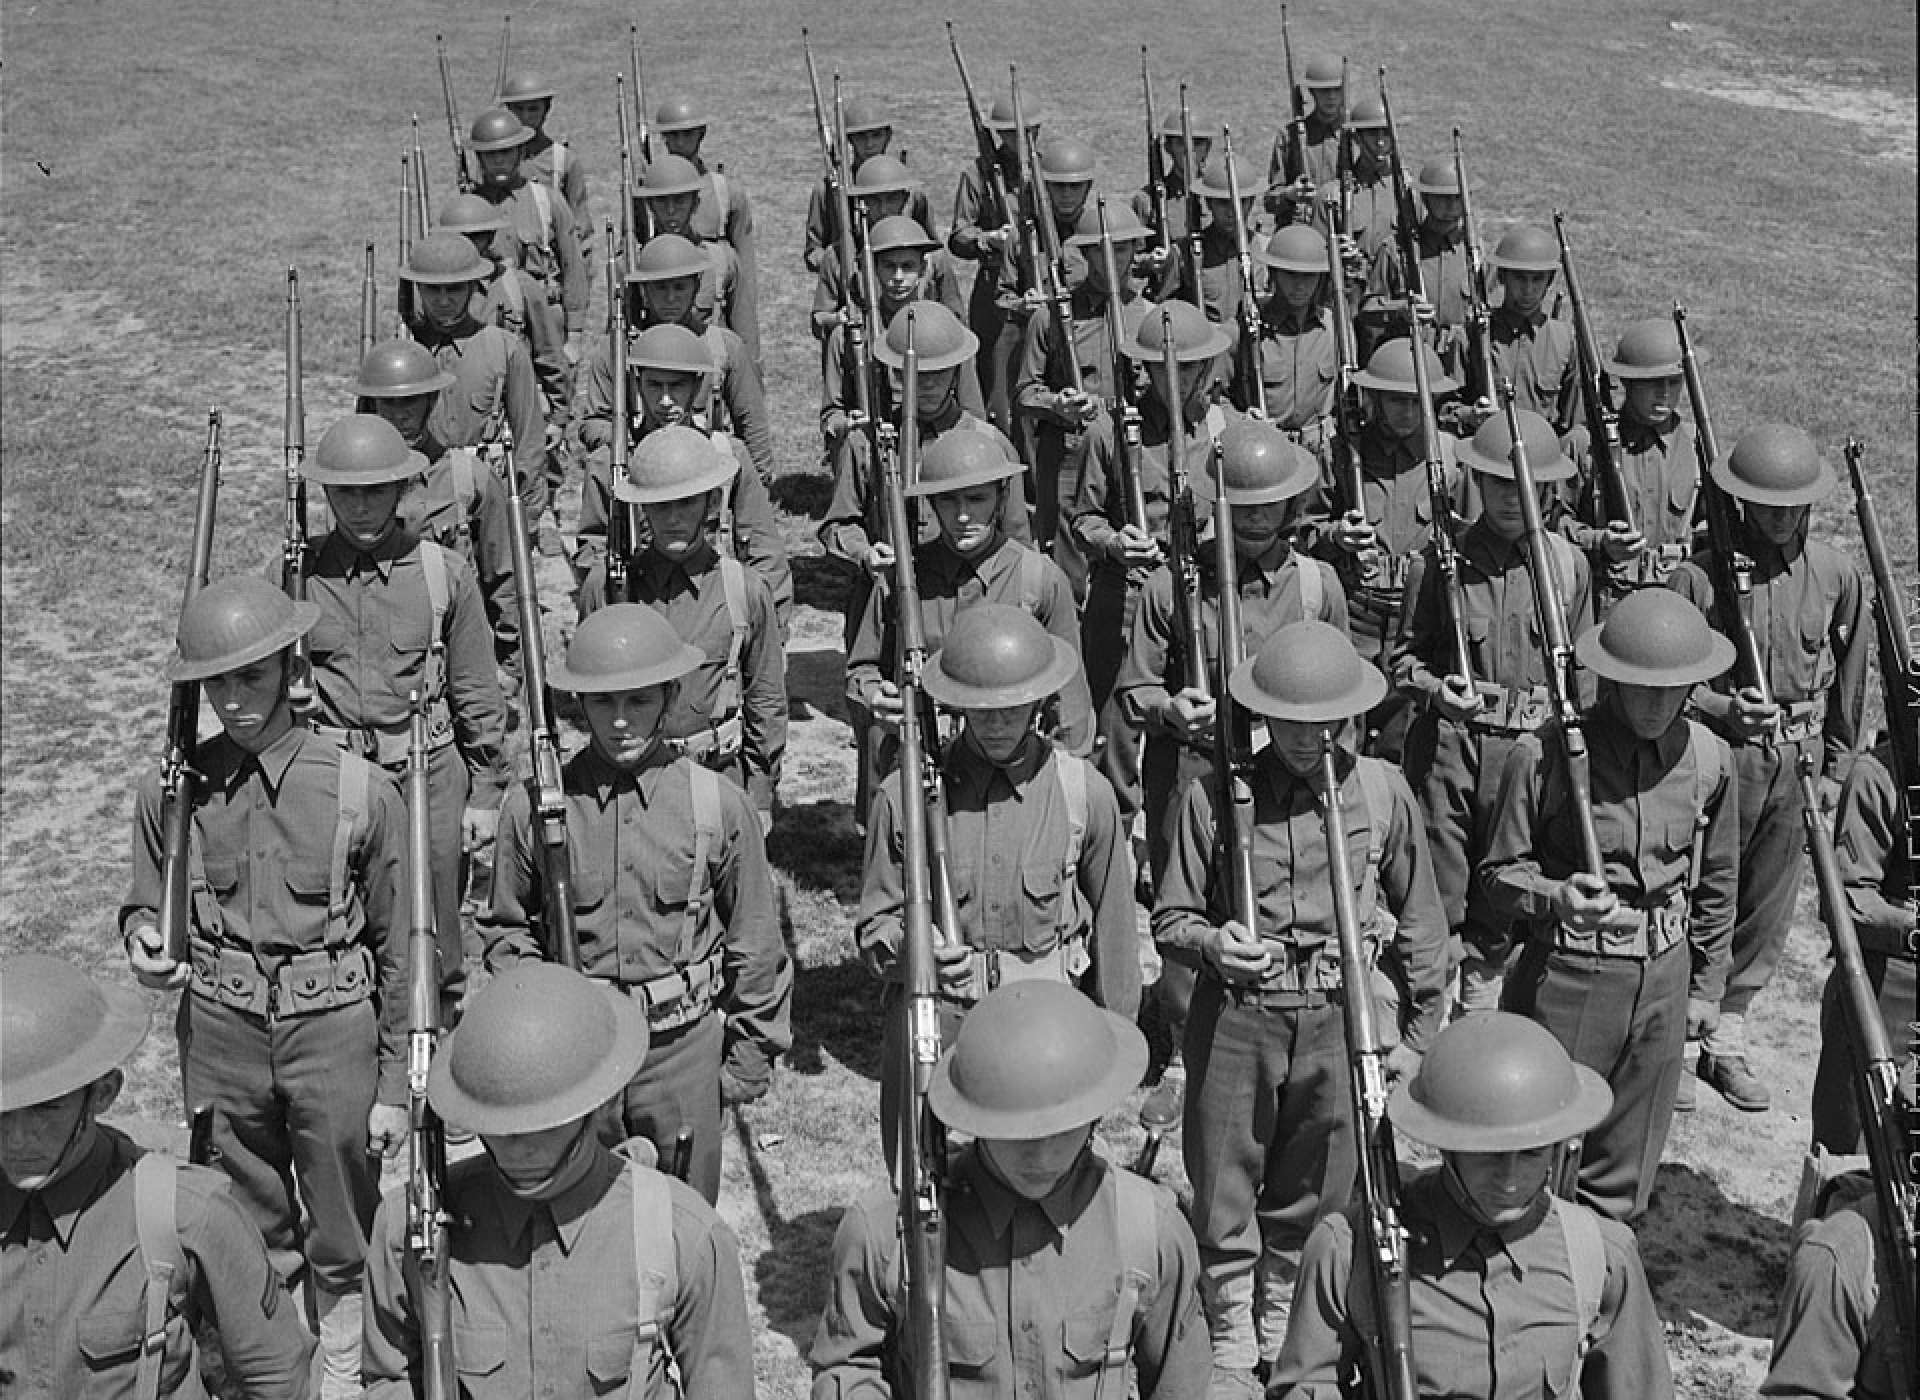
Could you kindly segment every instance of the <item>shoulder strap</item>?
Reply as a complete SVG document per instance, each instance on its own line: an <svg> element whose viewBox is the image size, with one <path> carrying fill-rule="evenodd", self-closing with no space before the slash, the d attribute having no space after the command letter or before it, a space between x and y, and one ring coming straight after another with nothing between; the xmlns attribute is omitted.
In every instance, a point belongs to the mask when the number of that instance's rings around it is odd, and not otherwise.
<svg viewBox="0 0 1920 1400"><path fill-rule="evenodd" d="M135 1386L136 1400L158 1400L165 1351L167 1314L174 1278L185 1274L185 1258L178 1239L176 1202L177 1176L175 1159L164 1153L146 1152L135 1161L133 1170L135 1219L138 1246L146 1278L143 1324Z"/></svg>
<svg viewBox="0 0 1920 1400"><path fill-rule="evenodd" d="M553 154L553 168L552 189L564 196L563 186L566 166L566 159L569 148L566 142L556 140L551 147Z"/></svg>
<svg viewBox="0 0 1920 1400"><path fill-rule="evenodd" d="M734 537L736 521L735 496L741 472L753 469L750 463L740 462L730 433L722 429L712 429L708 434L710 440L718 450L734 457L737 471L720 489L719 515L716 546L722 557L734 556L737 551L737 543Z"/></svg>
<svg viewBox="0 0 1920 1400"><path fill-rule="evenodd" d="M352 891L349 876L353 839L367 812L371 767L368 761L356 754L342 750L339 756L337 811L329 867L329 931L345 932L344 923L352 901Z"/></svg>
<svg viewBox="0 0 1920 1400"><path fill-rule="evenodd" d="M677 1251L673 1233L671 1190L666 1177L656 1170L629 1162L626 1171L631 1193L632 1234L637 1295L636 1311L639 1327L633 1371L635 1392L643 1388L651 1371L652 1351L656 1346L670 1349L670 1339L664 1335L661 1319L671 1314L678 1295Z"/></svg>
<svg viewBox="0 0 1920 1400"><path fill-rule="evenodd" d="M718 226L717 237L727 238L730 210L730 191L723 167L716 164L710 172L713 190L718 213Z"/></svg>
<svg viewBox="0 0 1920 1400"><path fill-rule="evenodd" d="M1390 834L1393 806L1387 766L1379 760L1363 756L1355 763L1368 823L1368 848L1361 885L1357 898L1359 916L1363 924L1372 922L1378 897L1378 878Z"/></svg>
<svg viewBox="0 0 1920 1400"><path fill-rule="evenodd" d="M1063 886L1056 916L1063 934L1074 906L1071 892L1077 880L1079 859L1083 850L1088 818L1087 766L1086 761L1055 746L1050 754L1049 763L1059 782L1068 819L1068 840L1063 863Z"/></svg>
<svg viewBox="0 0 1920 1400"><path fill-rule="evenodd" d="M534 200L541 220L543 248L550 249L554 239L554 228L552 204L552 193L548 186L538 181L528 181L527 186Z"/></svg>
<svg viewBox="0 0 1920 1400"><path fill-rule="evenodd" d="M1152 1183L1130 1172L1110 1166L1108 1173L1122 1268L1107 1344L1095 1390L1095 1400L1105 1400L1109 1380L1116 1380L1119 1395L1125 1395L1125 1372L1130 1350L1132 1325L1142 1294L1154 1283L1157 1263L1156 1236L1157 1204Z"/></svg>
<svg viewBox="0 0 1920 1400"><path fill-rule="evenodd" d="M722 842L722 800L719 775L709 768L689 762L685 766L688 773L695 838L689 889L676 962L683 967L692 964L712 892L710 864Z"/></svg>
<svg viewBox="0 0 1920 1400"><path fill-rule="evenodd" d="M1046 564L1050 561L1036 549L1020 544L1020 607L1039 618L1047 580Z"/></svg>
<svg viewBox="0 0 1920 1400"><path fill-rule="evenodd" d="M1695 824L1689 859L1688 889L1696 888L1701 877L1704 860L1704 844L1708 822L1707 805L1722 780L1722 742L1716 734L1702 723L1688 718L1689 753L1694 765L1694 800Z"/></svg>
<svg viewBox="0 0 1920 1400"><path fill-rule="evenodd" d="M1571 1279L1581 1331L1575 1366L1576 1381L1581 1363L1591 1346L1599 1317L1607 1269L1605 1247L1597 1215L1587 1207L1555 1198L1553 1206L1559 1221L1568 1255Z"/></svg>
<svg viewBox="0 0 1920 1400"><path fill-rule="evenodd" d="M1297 550L1291 552L1297 579L1303 620L1316 621L1321 619L1325 590L1319 562Z"/></svg>
<svg viewBox="0 0 1920 1400"><path fill-rule="evenodd" d="M479 489L475 470L476 460L465 448L456 448L449 451L449 464L456 520L455 527L462 554L472 557L473 519L479 507Z"/></svg>
<svg viewBox="0 0 1920 1400"><path fill-rule="evenodd" d="M751 614L749 609L745 566L736 559L724 554L718 558L719 572L731 633L720 685L709 721L716 725L731 717L743 705L743 655L750 633Z"/></svg>

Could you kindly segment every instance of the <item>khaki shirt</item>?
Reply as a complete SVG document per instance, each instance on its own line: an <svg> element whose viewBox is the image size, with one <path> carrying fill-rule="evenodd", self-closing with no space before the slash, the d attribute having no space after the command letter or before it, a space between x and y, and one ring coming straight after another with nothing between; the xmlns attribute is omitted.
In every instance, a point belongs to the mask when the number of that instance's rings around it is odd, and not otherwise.
<svg viewBox="0 0 1920 1400"><path fill-rule="evenodd" d="M427 422L435 439L449 446L476 447L504 442L507 428L512 430L514 467L523 492L546 471L545 406L534 370L528 342L499 325L483 324L470 315L450 331L440 329L422 317L409 329L432 354L442 370L455 378L456 383L438 394ZM474 305L484 311L486 305L477 298Z"/></svg>

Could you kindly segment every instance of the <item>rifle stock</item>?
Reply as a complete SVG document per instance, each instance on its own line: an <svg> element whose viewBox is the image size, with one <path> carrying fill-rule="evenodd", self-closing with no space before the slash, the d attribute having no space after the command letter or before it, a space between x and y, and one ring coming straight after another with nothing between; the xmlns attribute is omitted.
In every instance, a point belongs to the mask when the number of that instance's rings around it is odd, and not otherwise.
<svg viewBox="0 0 1920 1400"><path fill-rule="evenodd" d="M1126 521L1146 535L1149 528L1140 469L1141 423L1139 411L1126 387L1129 381L1128 360L1124 351L1123 307L1120 278L1111 235L1105 195L1095 197L1103 271L1107 286L1107 312L1108 346L1114 380L1110 402L1115 431L1114 444L1125 499Z"/></svg>
<svg viewBox="0 0 1920 1400"><path fill-rule="evenodd" d="M1228 877L1230 916L1258 939L1258 908L1253 866L1254 793L1244 764L1236 749L1236 716L1229 679L1245 657L1231 504L1228 500L1223 453L1217 444L1212 451L1215 495L1213 514L1216 591L1216 654L1214 740L1213 764L1225 816L1222 867Z"/></svg>
<svg viewBox="0 0 1920 1400"><path fill-rule="evenodd" d="M413 1264L414 1303L420 1338L422 1391L427 1400L453 1400L458 1394L452 1342L450 1280L448 1270L450 1216L445 1207L445 1143L443 1127L428 1100L428 1077L440 1030L440 963L432 885L427 704L420 691L409 696L410 717L406 777L410 926L408 940L408 1085L409 1143L406 1191L406 1245Z"/></svg>
<svg viewBox="0 0 1920 1400"><path fill-rule="evenodd" d="M1154 233L1157 246L1163 256L1171 252L1172 245L1167 203L1168 198L1166 156L1158 130L1148 48L1144 43L1141 47L1141 79L1145 117L1147 184L1150 208L1149 223Z"/></svg>
<svg viewBox="0 0 1920 1400"><path fill-rule="evenodd" d="M1253 268L1230 127L1222 127L1223 157L1230 198L1237 264L1241 283L1241 293L1236 306L1244 373L1247 381L1247 401L1252 411L1264 420L1269 417L1260 346L1260 318L1256 301Z"/></svg>
<svg viewBox="0 0 1920 1400"><path fill-rule="evenodd" d="M1387 84L1387 70L1384 65L1379 68L1379 93L1388 134L1390 172L1396 207L1395 231L1396 247L1401 267L1405 293L1410 298L1426 299L1424 276L1420 258L1418 236L1420 216L1411 192L1400 145ZM1417 324L1413 322L1410 309L1410 332L1418 344L1420 338Z"/></svg>
<svg viewBox="0 0 1920 1400"><path fill-rule="evenodd" d="M983 195L991 205L990 217L995 227L1013 228L1014 208L992 132L986 123L952 21L947 20L946 27L950 47L962 84L976 147L975 157ZM990 220L984 216L981 221L984 225Z"/></svg>
<svg viewBox="0 0 1920 1400"><path fill-rule="evenodd" d="M1199 189L1200 172L1192 126L1188 84L1183 80L1179 86L1179 119L1184 167L1183 178L1183 192L1188 260L1187 277L1189 281L1193 304L1204 309L1205 301L1201 280L1201 270L1204 264L1203 207Z"/></svg>
<svg viewBox="0 0 1920 1400"><path fill-rule="evenodd" d="M630 505L618 497L618 486L627 476L630 443L628 342L625 307L610 220L606 227L607 324L612 366L612 429L609 444L609 485L607 551L605 566L605 598L608 603L629 602L629 560L634 534Z"/></svg>
<svg viewBox="0 0 1920 1400"><path fill-rule="evenodd" d="M443 34L435 34L436 57L446 123L458 188L463 192L472 190L477 182L469 163L469 156L460 130L461 124Z"/></svg>
<svg viewBox="0 0 1920 1400"><path fill-rule="evenodd" d="M1386 1054L1377 1031L1373 999L1369 993L1371 975L1357 909L1334 730L1322 733L1323 820L1343 981L1348 993L1341 998L1350 1063L1358 1158L1355 1183L1368 1285L1373 1293L1375 1328L1365 1342L1374 1392L1385 1400L1418 1400L1413 1363L1407 1235L1400 1215L1397 1147L1387 1108Z"/></svg>
<svg viewBox="0 0 1920 1400"><path fill-rule="evenodd" d="M165 957L177 964L189 958L192 813L201 775L196 770L200 692L199 682L181 681L170 686L162 778L161 819L162 833L161 894L157 911L157 926ZM194 528L182 611L209 582L214 528L222 461L222 416L218 408L210 408L197 492Z"/></svg>
<svg viewBox="0 0 1920 1400"><path fill-rule="evenodd" d="M1163 304L1159 311L1163 338L1162 359L1169 429L1168 445L1169 487L1168 539L1169 567L1173 578L1184 653L1184 688L1204 693L1208 691L1203 642L1204 630L1198 562L1199 532L1186 457L1186 430L1181 376L1170 313Z"/></svg>
<svg viewBox="0 0 1920 1400"><path fill-rule="evenodd" d="M1336 432L1332 448L1333 476L1345 498L1346 513L1366 519L1366 508L1363 470L1356 444L1361 422L1359 390L1354 378L1359 371L1357 337L1339 240L1348 233L1341 199L1328 200L1330 232L1328 239L1329 307L1332 315L1337 361L1334 413Z"/></svg>
<svg viewBox="0 0 1920 1400"><path fill-rule="evenodd" d="M1474 682L1471 651L1465 625L1465 604L1458 553L1452 530L1454 512L1446 481L1440 436L1427 357L1430 352L1418 333L1418 323L1408 305L1409 347L1421 417L1424 466L1433 518L1431 535L1436 565L1440 572L1448 619L1452 672L1470 685Z"/></svg>
<svg viewBox="0 0 1920 1400"><path fill-rule="evenodd" d="M1920 787L1920 670L1916 670L1909 619L1892 568L1877 511L1862 464L1865 448L1857 439L1848 437L1843 452L1856 502L1856 514L1874 588L1874 610L1887 730L1891 738L1899 785L1908 796L1911 822L1916 787ZM1920 850L1920 829L1914 830L1911 850Z"/></svg>
<svg viewBox="0 0 1920 1400"><path fill-rule="evenodd" d="M1463 139L1458 127L1452 129L1452 160L1462 203L1463 236L1467 265L1467 328L1471 364L1477 381L1476 397L1483 406L1490 409L1494 402L1497 375L1492 346L1491 308L1485 253L1477 229L1465 161Z"/></svg>
<svg viewBox="0 0 1920 1400"><path fill-rule="evenodd" d="M1287 121L1289 161L1293 179L1308 173L1307 154L1306 117L1301 104L1301 91L1296 77L1288 23L1287 8L1283 3L1280 8L1280 24L1287 91L1288 117Z"/></svg>
<svg viewBox="0 0 1920 1400"><path fill-rule="evenodd" d="M308 517L306 484L301 471L305 453L305 423L303 389L302 319L297 269L287 268L285 327L285 395L283 421L283 496L284 516L282 574L282 588L295 603L307 600ZM304 720L314 713L316 705L309 639L304 636L294 642L289 656L288 701L296 716Z"/></svg>
<svg viewBox="0 0 1920 1400"><path fill-rule="evenodd" d="M1620 447L1617 411L1612 399L1612 391L1578 279L1572 251L1566 235L1564 213L1556 210L1553 217L1563 277L1574 330L1583 411L1588 429L1596 499L1603 511L1630 531L1637 529L1632 497L1620 466Z"/></svg>

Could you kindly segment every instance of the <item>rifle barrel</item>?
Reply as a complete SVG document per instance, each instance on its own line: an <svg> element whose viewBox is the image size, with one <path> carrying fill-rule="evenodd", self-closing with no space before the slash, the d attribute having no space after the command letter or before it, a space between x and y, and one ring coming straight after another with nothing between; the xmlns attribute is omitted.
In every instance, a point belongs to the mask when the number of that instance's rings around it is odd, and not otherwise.
<svg viewBox="0 0 1920 1400"><path fill-rule="evenodd" d="M1610 385L1579 282L1572 250L1566 234L1564 214L1556 209L1553 217L1567 299L1571 309L1583 411L1587 421L1594 472L1596 501L1630 532L1638 529L1632 495L1620 467L1618 420ZM1608 491L1613 496L1610 506L1605 497Z"/></svg>
<svg viewBox="0 0 1920 1400"><path fill-rule="evenodd" d="M1170 312L1164 304L1159 309L1163 341L1162 362L1169 424L1168 453L1170 494L1168 528L1169 561L1178 594L1184 659L1184 680L1186 689L1206 693L1210 684L1205 670L1200 580L1197 555L1199 534L1186 457L1186 430L1180 368Z"/></svg>

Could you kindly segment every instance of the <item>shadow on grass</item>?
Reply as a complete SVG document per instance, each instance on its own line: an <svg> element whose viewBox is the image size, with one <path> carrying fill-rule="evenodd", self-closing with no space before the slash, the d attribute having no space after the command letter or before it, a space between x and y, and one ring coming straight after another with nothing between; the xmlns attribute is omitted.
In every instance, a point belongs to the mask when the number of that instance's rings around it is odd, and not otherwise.
<svg viewBox="0 0 1920 1400"><path fill-rule="evenodd" d="M833 1239L842 1211L838 1208L811 1210L791 1220L784 1218L753 1133L739 1113L733 1115L733 1130L751 1181L758 1210L768 1232L768 1247L759 1254L753 1265L759 1297L765 1310L768 1325L789 1339L803 1358L807 1353L828 1292Z"/></svg>
<svg viewBox="0 0 1920 1400"><path fill-rule="evenodd" d="M849 908L858 900L865 841L853 826L853 809L850 802L822 799L779 807L766 845L770 863L791 877L801 888L829 892ZM795 943L790 929L786 929L790 946Z"/></svg>
<svg viewBox="0 0 1920 1400"><path fill-rule="evenodd" d="M798 1075L820 1075L828 1070L830 1060L841 1065L858 1078L877 1083L881 1048L880 1013L880 984L859 962L839 962L821 965L797 967L793 1007L793 1047L783 1063Z"/></svg>
<svg viewBox="0 0 1920 1400"><path fill-rule="evenodd" d="M844 654L837 650L788 651L786 677L790 719L805 720L824 715L843 721L847 720Z"/></svg>
<svg viewBox="0 0 1920 1400"><path fill-rule="evenodd" d="M1774 1307L1785 1278L1787 1225L1728 1198L1714 1180L1687 1165L1662 1163L1647 1215L1636 1229L1645 1268L1661 1316L1670 1324L1685 1328L1700 1318L1749 1337L1770 1336Z"/></svg>
<svg viewBox="0 0 1920 1400"><path fill-rule="evenodd" d="M782 511L816 520L824 518L833 493L833 478L826 473L795 471L778 476L770 483L769 493L775 506Z"/></svg>
<svg viewBox="0 0 1920 1400"><path fill-rule="evenodd" d="M823 555L802 555L789 558L794 579L796 603L801 606L809 606L838 615L845 614L855 578L852 569L846 562Z"/></svg>

